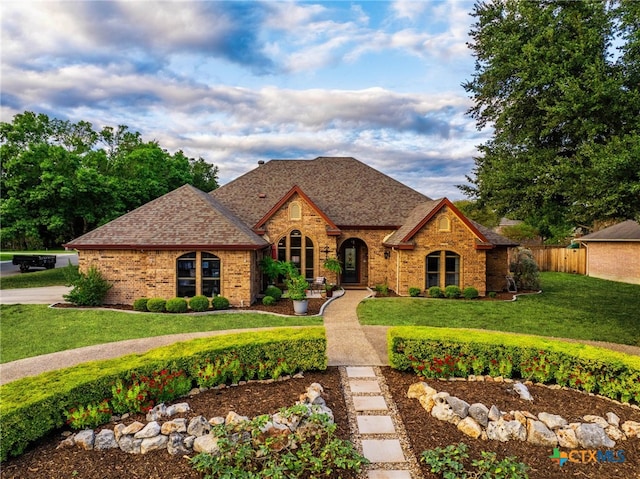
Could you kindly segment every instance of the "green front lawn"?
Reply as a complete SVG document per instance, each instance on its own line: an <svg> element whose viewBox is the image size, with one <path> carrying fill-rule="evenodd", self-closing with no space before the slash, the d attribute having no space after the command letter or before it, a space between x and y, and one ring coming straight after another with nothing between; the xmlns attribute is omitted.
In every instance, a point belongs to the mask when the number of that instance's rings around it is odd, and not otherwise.
<svg viewBox="0 0 640 479"><path fill-rule="evenodd" d="M203 315L137 314L114 311L83 309L52 309L45 305L0 305L1 363L74 348L122 340L172 334L233 329L293 326L313 326L322 325L322 317L286 317L256 313L215 313Z"/></svg>
<svg viewBox="0 0 640 479"><path fill-rule="evenodd" d="M4 276L0 282L0 289L28 288L54 286L66 286L65 273L66 268L54 268L56 269L44 270L36 270L5 277ZM77 270L77 266L73 266L71 267Z"/></svg>
<svg viewBox="0 0 640 479"><path fill-rule="evenodd" d="M365 325L385 325L396 326L403 325L474 328L522 333L556 337L605 341L640 346L640 285L633 285L562 273L542 273L543 294L522 296L515 302L410 298L379 298L366 300L358 306L359 321Z"/></svg>

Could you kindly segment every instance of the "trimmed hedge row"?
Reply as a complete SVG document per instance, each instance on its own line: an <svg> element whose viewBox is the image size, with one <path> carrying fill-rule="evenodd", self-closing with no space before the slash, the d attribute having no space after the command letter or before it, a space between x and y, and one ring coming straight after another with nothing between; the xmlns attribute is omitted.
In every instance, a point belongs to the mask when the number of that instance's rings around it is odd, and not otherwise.
<svg viewBox="0 0 640 479"><path fill-rule="evenodd" d="M198 370L198 366L231 355L238 360L234 365L235 375L239 374L242 380L258 378L260 364L273 368L270 375L281 374L281 363L286 363L289 372L316 370L325 370L327 365L325 328L312 327L296 329L284 328L266 331L223 335L183 342L152 350L144 354L134 354L111 360L89 362L70 368L49 372L33 377L23 378L0 387L0 418L2 425L0 433L0 461L6 460L9 455L19 455L31 443L66 423L65 412L80 404L96 403L111 396L111 387L119 379L125 381L130 379L132 375L151 375L155 372L165 369L176 371L181 370L191 374ZM222 375L221 381L227 380L229 375ZM197 378L191 376L193 383L197 384Z"/></svg>
<svg viewBox="0 0 640 479"><path fill-rule="evenodd" d="M594 393L619 401L640 403L640 357L578 343L574 343L531 336L496 332L483 332L472 330L412 326L391 328L388 332L389 364L399 370L412 370L425 378L444 377L466 377L470 375L487 375L527 379L543 383L552 383Z"/></svg>

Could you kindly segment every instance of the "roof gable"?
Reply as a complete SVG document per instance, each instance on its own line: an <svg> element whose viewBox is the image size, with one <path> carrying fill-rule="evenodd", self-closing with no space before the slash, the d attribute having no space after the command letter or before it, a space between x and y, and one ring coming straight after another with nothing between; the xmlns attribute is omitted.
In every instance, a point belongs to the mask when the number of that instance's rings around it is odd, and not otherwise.
<svg viewBox="0 0 640 479"><path fill-rule="evenodd" d="M640 223L632 220L628 220L579 238L580 241L640 241Z"/></svg>
<svg viewBox="0 0 640 479"><path fill-rule="evenodd" d="M200 248L223 249L259 249L269 245L264 239L257 235L214 198L190 185L184 185L72 241L65 246L78 249L137 249L141 248L156 249L190 249Z"/></svg>
<svg viewBox="0 0 640 479"><path fill-rule="evenodd" d="M450 200L444 198L439 200L429 201L417 205L408 216L406 222L392 235L384 242L385 246L396 247L408 249L413 249L412 239L439 211L446 207L461 220L464 225L469 229L476 238L476 249L489 249L497 245L513 245L513 242L497 234L492 232L478 223L467 218L458 209Z"/></svg>
<svg viewBox="0 0 640 479"><path fill-rule="evenodd" d="M353 226L397 228L404 223L407 214L415 205L430 200L426 196L361 162L351 157L319 157L312 160L272 160L209 193L248 225L257 225L294 186L298 186L315 206L339 228Z"/></svg>
<svg viewBox="0 0 640 479"><path fill-rule="evenodd" d="M328 227L327 231L329 235L340 235L340 230L329 218L296 184L291 190L280 199L263 218L260 219L253 229L259 234L263 234L264 232L263 227L266 223L274 214L280 210L285 203L297 195L301 198L324 219Z"/></svg>

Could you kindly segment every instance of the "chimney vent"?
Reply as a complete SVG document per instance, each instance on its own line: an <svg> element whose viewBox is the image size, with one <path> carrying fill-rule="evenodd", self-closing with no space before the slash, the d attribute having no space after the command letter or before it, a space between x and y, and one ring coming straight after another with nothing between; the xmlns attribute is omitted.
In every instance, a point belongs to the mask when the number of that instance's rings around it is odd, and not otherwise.
<svg viewBox="0 0 640 479"><path fill-rule="evenodd" d="M264 160L259 160L258 163L259 166L264 165L265 161L264 163Z"/></svg>

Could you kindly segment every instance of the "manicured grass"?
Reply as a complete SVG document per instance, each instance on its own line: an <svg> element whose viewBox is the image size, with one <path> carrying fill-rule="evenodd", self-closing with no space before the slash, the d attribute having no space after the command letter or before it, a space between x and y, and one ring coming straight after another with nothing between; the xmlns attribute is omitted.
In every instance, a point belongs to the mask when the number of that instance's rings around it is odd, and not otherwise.
<svg viewBox="0 0 640 479"><path fill-rule="evenodd" d="M640 346L640 285L633 285L562 273L542 273L542 295L520 296L516 302L411 298L379 298L367 300L358 306L358 315L361 323L367 325L459 327L514 332L555 337L604 341Z"/></svg>
<svg viewBox="0 0 640 479"><path fill-rule="evenodd" d="M52 286L62 286L66 285L65 276L64 272L66 268L56 268L49 270L40 270L23 273L2 278L0 282L0 289L28 288ZM72 267L77 270L77 266Z"/></svg>
<svg viewBox="0 0 640 479"><path fill-rule="evenodd" d="M179 315L143 313L136 314L116 311L94 310L54 309L44 305L0 305L1 363L28 357L91 345L130 339L181 333L249 328L296 326L313 326L322 325L322 317L285 317L255 313L215 313L203 315Z"/></svg>

